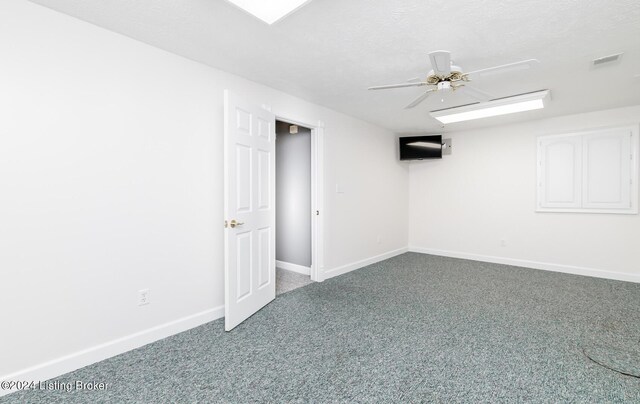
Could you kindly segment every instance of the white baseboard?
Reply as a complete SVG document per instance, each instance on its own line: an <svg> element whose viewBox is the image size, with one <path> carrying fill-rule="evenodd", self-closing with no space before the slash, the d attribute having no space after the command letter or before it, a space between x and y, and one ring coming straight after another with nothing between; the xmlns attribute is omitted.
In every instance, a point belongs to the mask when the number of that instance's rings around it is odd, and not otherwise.
<svg viewBox="0 0 640 404"><path fill-rule="evenodd" d="M0 381L44 381L126 352L217 319L224 317L224 306L221 306L198 313L120 338L37 365L6 375L0 376ZM0 390L0 397L14 391L8 390Z"/></svg>
<svg viewBox="0 0 640 404"><path fill-rule="evenodd" d="M465 259L523 267L579 275L601 278L640 283L640 275L611 271L607 270L567 265L542 262L511 258L484 255L420 247L411 246L407 251L433 255Z"/></svg>
<svg viewBox="0 0 640 404"><path fill-rule="evenodd" d="M324 279L327 279L344 274L351 271L367 266L404 253L408 251L408 248L404 247L399 249L394 250L369 258L338 267L328 270L324 271Z"/></svg>
<svg viewBox="0 0 640 404"><path fill-rule="evenodd" d="M276 261L276 267L290 271L305 275L310 276L311 268L300 265L295 264L282 261Z"/></svg>

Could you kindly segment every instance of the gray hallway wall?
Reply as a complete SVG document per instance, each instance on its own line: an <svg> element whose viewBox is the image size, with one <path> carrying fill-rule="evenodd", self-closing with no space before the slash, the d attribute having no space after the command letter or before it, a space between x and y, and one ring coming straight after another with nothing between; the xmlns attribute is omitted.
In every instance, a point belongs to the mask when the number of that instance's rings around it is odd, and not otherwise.
<svg viewBox="0 0 640 404"><path fill-rule="evenodd" d="M298 134L289 134L289 124L277 120L276 125L276 260L309 267L311 263L311 130L300 126Z"/></svg>

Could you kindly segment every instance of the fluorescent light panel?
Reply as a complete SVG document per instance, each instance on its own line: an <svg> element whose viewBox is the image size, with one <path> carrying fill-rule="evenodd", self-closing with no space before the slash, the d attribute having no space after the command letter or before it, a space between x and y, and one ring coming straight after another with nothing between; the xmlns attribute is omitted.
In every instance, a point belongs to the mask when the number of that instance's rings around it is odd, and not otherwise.
<svg viewBox="0 0 640 404"><path fill-rule="evenodd" d="M503 115L531 110L540 109L544 107L542 100L534 100L532 101L526 101L513 104L492 107L471 111L451 114L435 118L446 124L489 117Z"/></svg>
<svg viewBox="0 0 640 404"><path fill-rule="evenodd" d="M547 98L549 94L548 90L499 99L487 102L433 112L431 113L432 117L445 124L508 114L544 108L544 102Z"/></svg>
<svg viewBox="0 0 640 404"><path fill-rule="evenodd" d="M300 8L312 0L226 0L229 2L258 18L270 25L276 22Z"/></svg>

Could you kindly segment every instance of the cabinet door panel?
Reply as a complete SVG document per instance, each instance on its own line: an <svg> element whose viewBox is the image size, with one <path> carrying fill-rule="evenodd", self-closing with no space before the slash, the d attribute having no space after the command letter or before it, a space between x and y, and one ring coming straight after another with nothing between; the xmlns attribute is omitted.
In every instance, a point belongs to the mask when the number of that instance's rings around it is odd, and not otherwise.
<svg viewBox="0 0 640 404"><path fill-rule="evenodd" d="M627 209L631 207L630 183L631 179L631 137L629 131L617 129L584 136L583 145L583 208L612 209Z"/></svg>
<svg viewBox="0 0 640 404"><path fill-rule="evenodd" d="M582 183L581 179L582 161L582 142L580 136L563 136L559 137L551 137L540 140L539 173L538 183L539 189L539 208L580 208L582 204Z"/></svg>

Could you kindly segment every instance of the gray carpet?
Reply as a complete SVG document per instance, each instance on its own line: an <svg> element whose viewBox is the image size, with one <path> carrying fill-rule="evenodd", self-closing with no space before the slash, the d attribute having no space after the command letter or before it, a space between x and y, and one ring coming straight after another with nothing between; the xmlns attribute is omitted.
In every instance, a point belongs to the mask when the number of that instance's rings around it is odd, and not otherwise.
<svg viewBox="0 0 640 404"><path fill-rule="evenodd" d="M601 366L586 357L581 347L613 340L638 341L640 333L640 284L621 282L412 253L408 253L321 283L314 283L282 295L235 330L225 334L222 319L63 376L58 381L105 381L111 386L104 392L23 392L4 397L7 402L215 402L236 403L259 402L631 402L640 403L640 379L623 375Z"/></svg>
<svg viewBox="0 0 640 404"><path fill-rule="evenodd" d="M307 285L313 282L308 275L304 275L294 272L280 268L276 268L276 296Z"/></svg>
<svg viewBox="0 0 640 404"><path fill-rule="evenodd" d="M583 351L588 358L600 365L625 375L632 376L640 379L640 343L636 340L629 339L621 343L591 344L585 345Z"/></svg>

